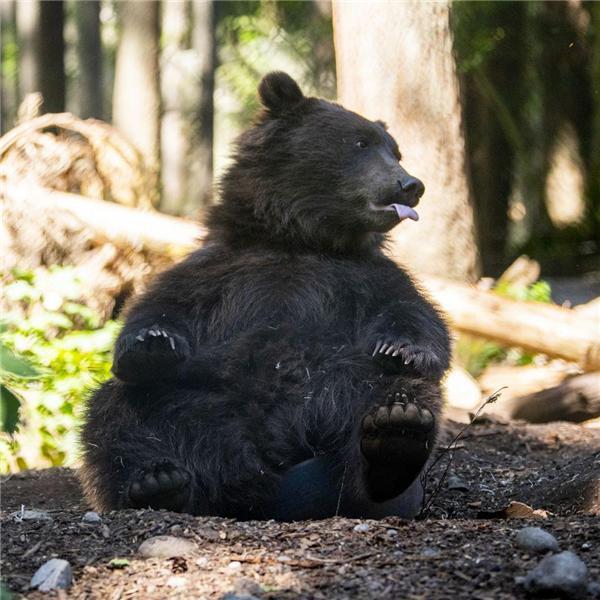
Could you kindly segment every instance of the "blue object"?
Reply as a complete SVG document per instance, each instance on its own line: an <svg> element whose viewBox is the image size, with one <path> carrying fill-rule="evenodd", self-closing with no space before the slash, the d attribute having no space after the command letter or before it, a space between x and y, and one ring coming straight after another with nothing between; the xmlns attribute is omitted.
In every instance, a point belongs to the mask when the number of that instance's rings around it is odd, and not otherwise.
<svg viewBox="0 0 600 600"><path fill-rule="evenodd" d="M404 518L413 518L421 511L424 491L419 477L401 495L384 502L374 502L366 498L357 497L348 484L350 478L347 472L348 466L340 465L334 456L322 455L305 461L289 469L282 479L278 495L262 511L262 518L283 521L293 521L311 519L321 519L336 516L355 518L382 518L388 516L396 516Z"/></svg>

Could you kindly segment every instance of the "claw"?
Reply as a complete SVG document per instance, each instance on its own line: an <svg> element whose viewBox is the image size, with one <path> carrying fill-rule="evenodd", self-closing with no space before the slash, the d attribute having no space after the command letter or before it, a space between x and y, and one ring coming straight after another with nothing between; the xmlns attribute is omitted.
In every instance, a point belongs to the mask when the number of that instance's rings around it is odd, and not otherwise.
<svg viewBox="0 0 600 600"><path fill-rule="evenodd" d="M384 343L381 347L379 351L380 354L384 354L386 349L387 349L389 345L388 343Z"/></svg>
<svg viewBox="0 0 600 600"><path fill-rule="evenodd" d="M135 339L141 342L143 342L145 339L146 338L142 335L137 335Z"/></svg>
<svg viewBox="0 0 600 600"><path fill-rule="evenodd" d="M175 341L173 337L169 337L169 342L171 347L174 352L175 349Z"/></svg>
<svg viewBox="0 0 600 600"><path fill-rule="evenodd" d="M372 357L373 356L375 356L379 351L383 342L380 340L377 341Z"/></svg>
<svg viewBox="0 0 600 600"><path fill-rule="evenodd" d="M410 357L404 360L404 364L406 365L410 364L411 360L412 362L412 357Z"/></svg>
<svg viewBox="0 0 600 600"><path fill-rule="evenodd" d="M395 346L394 345L390 345L390 346L386 352L385 354L387 355L391 355L395 350Z"/></svg>
<svg viewBox="0 0 600 600"><path fill-rule="evenodd" d="M392 355L394 357L398 356L400 353L400 349L398 349L400 348L396 349Z"/></svg>
<svg viewBox="0 0 600 600"><path fill-rule="evenodd" d="M148 332L149 335L153 337L156 337L158 335L156 331L154 329L150 329Z"/></svg>

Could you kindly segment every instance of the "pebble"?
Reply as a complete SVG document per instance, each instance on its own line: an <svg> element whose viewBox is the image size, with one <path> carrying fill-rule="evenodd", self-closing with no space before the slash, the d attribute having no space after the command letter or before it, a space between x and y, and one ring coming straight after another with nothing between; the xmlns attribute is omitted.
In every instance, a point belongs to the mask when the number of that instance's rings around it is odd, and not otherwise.
<svg viewBox="0 0 600 600"><path fill-rule="evenodd" d="M535 568L528 572L522 581L526 591L536 596L558 596L566 598L578 598L585 595L587 590L587 578L588 574L586 565L573 552L565 551L558 554L545 557Z"/></svg>
<svg viewBox="0 0 600 600"><path fill-rule="evenodd" d="M550 551L557 551L559 548L558 542L554 536L540 527L526 527L517 532L515 539L516 545L523 550L532 553L542 553Z"/></svg>
<svg viewBox="0 0 600 600"><path fill-rule="evenodd" d="M440 555L440 551L437 549L429 547L428 547L423 550L421 554L423 557L432 558L436 557Z"/></svg>
<svg viewBox="0 0 600 600"><path fill-rule="evenodd" d="M56 589L66 589L72 584L72 570L68 561L61 559L54 558L43 564L35 573L30 582L30 587L35 588L42 592L45 592Z"/></svg>
<svg viewBox="0 0 600 600"><path fill-rule="evenodd" d="M236 595L241 596L245 596L249 597L256 596L261 596L263 592L261 585L252 579L248 578L241 578L236 580L234 584L233 591Z"/></svg>
<svg viewBox="0 0 600 600"><path fill-rule="evenodd" d="M256 596L249 594L241 593L243 594L238 594L234 592L228 592L221 597L221 600L258 600L260 599Z"/></svg>
<svg viewBox="0 0 600 600"><path fill-rule="evenodd" d="M14 519L14 521L18 522L32 520L30 521L40 520L53 521L52 517L46 512L33 509L31 510L26 510L23 508L20 510L10 514L10 517Z"/></svg>
<svg viewBox="0 0 600 600"><path fill-rule="evenodd" d="M470 486L461 479L455 475L450 475L447 482L447 486L449 490L453 490L465 492L469 491Z"/></svg>
<svg viewBox="0 0 600 600"><path fill-rule="evenodd" d="M362 533L366 532L370 530L370 526L366 523L362 523L355 526L354 525L353 531L357 532Z"/></svg>
<svg viewBox="0 0 600 600"><path fill-rule="evenodd" d="M140 545L138 551L141 556L148 558L153 557L168 558L176 556L181 556L192 553L195 550L196 546L193 542L185 538L164 535L148 538Z"/></svg>
<svg viewBox="0 0 600 600"><path fill-rule="evenodd" d="M100 523L102 520L98 513L91 511L85 513L82 520L87 523L94 524Z"/></svg>
<svg viewBox="0 0 600 600"><path fill-rule="evenodd" d="M398 530L394 529L388 529L386 532L389 537L396 537L398 534Z"/></svg>
<svg viewBox="0 0 600 600"><path fill-rule="evenodd" d="M240 570L242 566L240 561L232 561L228 564L227 569L231 571L236 571Z"/></svg>

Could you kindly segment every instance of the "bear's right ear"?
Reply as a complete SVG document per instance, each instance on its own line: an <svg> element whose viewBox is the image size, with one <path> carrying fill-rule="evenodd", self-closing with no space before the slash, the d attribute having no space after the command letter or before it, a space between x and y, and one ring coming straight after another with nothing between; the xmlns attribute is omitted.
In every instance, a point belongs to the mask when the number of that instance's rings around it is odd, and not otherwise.
<svg viewBox="0 0 600 600"><path fill-rule="evenodd" d="M276 71L270 73L263 77L258 87L258 91L261 102L273 115L277 115L294 107L305 98L297 83L287 73Z"/></svg>

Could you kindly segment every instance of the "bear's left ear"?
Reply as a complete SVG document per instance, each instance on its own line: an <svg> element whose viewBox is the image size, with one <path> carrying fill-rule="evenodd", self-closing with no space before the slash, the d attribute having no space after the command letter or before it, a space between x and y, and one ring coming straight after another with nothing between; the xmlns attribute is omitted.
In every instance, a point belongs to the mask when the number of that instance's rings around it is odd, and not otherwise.
<svg viewBox="0 0 600 600"><path fill-rule="evenodd" d="M292 108L301 102L305 98L297 83L287 73L275 71L264 76L259 85L258 90L261 102L274 116Z"/></svg>

